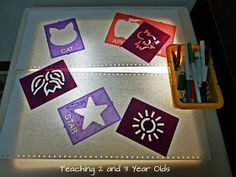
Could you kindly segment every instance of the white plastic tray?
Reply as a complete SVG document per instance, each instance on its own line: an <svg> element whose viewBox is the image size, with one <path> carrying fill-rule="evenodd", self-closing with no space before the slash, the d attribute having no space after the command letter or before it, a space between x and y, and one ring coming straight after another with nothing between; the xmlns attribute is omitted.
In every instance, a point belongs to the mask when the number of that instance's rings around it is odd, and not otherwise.
<svg viewBox="0 0 236 177"><path fill-rule="evenodd" d="M204 159L210 159L207 137L205 129L204 118L202 111L190 111L174 109L172 105L170 89L167 70L166 59L162 57L158 57L149 64L135 58L127 52L123 52L117 47L104 43L107 32L114 16L118 12L130 14L173 24L177 27L175 42L178 43L189 41L195 42L193 31L187 10L183 8L93 8L59 9L26 9L23 19L9 73L0 114L4 121L0 136L0 157L3 158L71 158L82 159L89 158L112 159L115 157L118 159L126 158L132 161L134 157L139 160L154 159L185 159L189 160ZM105 87L111 97L115 102L117 110L122 117L131 98L135 96L179 118L180 120L177 130L167 157L161 157L159 154L130 141L123 137L118 136L114 133L119 123L115 124L106 130L96 136L92 137L78 145L72 145L67 135L57 112L58 108L100 87ZM62 59L65 61L79 87L45 104L34 110L30 110L19 83L19 79L34 71L51 64ZM83 39L86 46L84 51L62 56L54 59L50 58L43 29L43 25L56 21L72 17L76 18ZM131 68L131 66L150 66L149 71L139 67ZM124 72L120 73L124 68L114 67L118 65L126 67ZM99 68L104 67L113 67L111 73L109 68ZM101 141L104 137L108 137L105 142ZM107 146L104 149L104 142ZM95 67L94 71L91 67Z"/></svg>

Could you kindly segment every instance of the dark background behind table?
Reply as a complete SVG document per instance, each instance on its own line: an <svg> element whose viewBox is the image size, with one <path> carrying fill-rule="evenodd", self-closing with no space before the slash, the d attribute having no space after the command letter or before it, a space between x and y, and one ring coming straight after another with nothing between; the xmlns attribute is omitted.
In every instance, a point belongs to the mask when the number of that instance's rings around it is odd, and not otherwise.
<svg viewBox="0 0 236 177"><path fill-rule="evenodd" d="M235 139L236 141L235 124L236 113L234 107L236 99L236 63L235 34L236 28L234 23L236 15L236 9L233 3L235 1L223 0L207 0L209 1L202 0L198 0L190 13L192 21L196 36L198 40L204 39L209 42L212 47L212 54L214 65L219 83L222 91L225 102L223 108L217 110L217 112L228 155L230 162L233 175L234 177L236 174L236 166L235 162L236 158L236 146Z"/></svg>

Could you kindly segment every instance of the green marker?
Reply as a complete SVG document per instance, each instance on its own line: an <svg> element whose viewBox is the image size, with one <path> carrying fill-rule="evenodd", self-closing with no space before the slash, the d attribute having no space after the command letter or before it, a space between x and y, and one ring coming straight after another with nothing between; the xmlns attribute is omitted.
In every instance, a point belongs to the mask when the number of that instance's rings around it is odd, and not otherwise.
<svg viewBox="0 0 236 177"><path fill-rule="evenodd" d="M194 82L194 86L196 95L197 102L200 103L202 102L201 99L200 91L199 90L197 78L197 74L196 69L194 55L193 57L192 45L189 41L187 44L188 53L189 61L189 62L191 66L191 69Z"/></svg>

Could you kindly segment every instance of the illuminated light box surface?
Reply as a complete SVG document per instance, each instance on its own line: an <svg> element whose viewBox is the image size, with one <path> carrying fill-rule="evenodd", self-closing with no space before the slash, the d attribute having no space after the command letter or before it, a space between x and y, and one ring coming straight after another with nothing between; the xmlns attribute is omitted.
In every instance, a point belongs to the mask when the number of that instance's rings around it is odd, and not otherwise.
<svg viewBox="0 0 236 177"><path fill-rule="evenodd" d="M156 56L149 64L123 49L119 47L107 44L104 41L114 16L118 12L134 15L172 24L176 26L175 43L182 43L191 39L192 34L188 32L189 27L182 26L181 20L190 23L190 19L184 19L180 16L188 12L185 9L177 8L160 9L156 8L131 9L125 8L113 10L98 8L85 8L80 10L70 9L66 10L36 9L30 9L26 11L22 22L22 26L19 35L19 42L17 45L10 69L4 97L5 101L1 108L1 116L4 120L0 136L0 158L15 158L61 158L66 159L70 158L81 159L126 159L133 160L164 159L168 160L173 159L179 160L184 159L191 160L195 159L209 160L210 156L204 121L203 111L196 111L175 109L172 104L169 80L166 59L162 57ZM121 118L122 118L132 98L134 97L142 101L178 118L179 121L169 148L167 155L164 156L117 133L116 131L120 121L116 121L111 125L73 146L57 109L100 88L104 88ZM19 79L36 71L63 59L77 85L77 87L62 95L32 110L30 109L20 84ZM46 40L43 26L54 22L75 17L85 48L86 49L58 57L51 59ZM140 67L138 68L133 66L148 66L149 70ZM118 67L125 65L126 69ZM152 114L145 112L141 114ZM112 71L108 68L113 67ZM155 135L150 138L154 139Z"/></svg>

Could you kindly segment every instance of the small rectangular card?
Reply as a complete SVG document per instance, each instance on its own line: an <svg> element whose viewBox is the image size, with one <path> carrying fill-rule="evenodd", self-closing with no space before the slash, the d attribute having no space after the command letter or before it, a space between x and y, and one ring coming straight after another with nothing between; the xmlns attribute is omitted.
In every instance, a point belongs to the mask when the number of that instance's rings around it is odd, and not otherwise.
<svg viewBox="0 0 236 177"><path fill-rule="evenodd" d="M104 88L100 88L70 103L65 105L58 109L60 115L63 122L65 128L71 140L72 144L76 144L85 139L86 139L111 125L120 120L120 117L117 111L107 93Z"/></svg>
<svg viewBox="0 0 236 177"><path fill-rule="evenodd" d="M60 61L55 63L39 70L29 75L24 77L19 80L29 105L31 109L33 109L59 96L63 94L76 87L78 87L77 86L68 69L66 65L63 60Z"/></svg>
<svg viewBox="0 0 236 177"><path fill-rule="evenodd" d="M163 46L169 38L170 36L164 32L145 22L143 22L138 28L122 45L124 48L136 55L147 62L150 63L151 61L158 52Z"/></svg>
<svg viewBox="0 0 236 177"><path fill-rule="evenodd" d="M44 26L47 41L51 57L53 58L64 55L79 51L84 49L84 45L76 22L75 18L59 21L55 23L48 24Z"/></svg>
<svg viewBox="0 0 236 177"><path fill-rule="evenodd" d="M174 42L174 38L176 29L176 26L169 24L161 22L156 21L149 19L135 16L121 13L116 13L113 20L105 40L105 42L116 46L121 46L130 35L144 22L146 22L166 33L170 36L170 37L163 46L157 54L157 55L161 56L166 57L166 47Z"/></svg>
<svg viewBox="0 0 236 177"><path fill-rule="evenodd" d="M161 110L139 100L133 97L117 130L117 132L134 141L165 156L167 155L168 151L178 123L179 119Z"/></svg>

